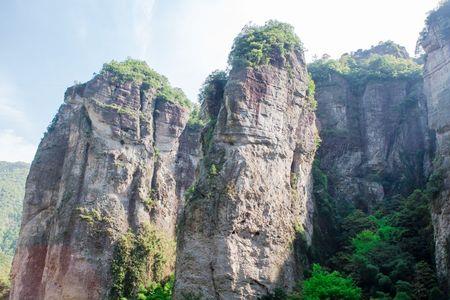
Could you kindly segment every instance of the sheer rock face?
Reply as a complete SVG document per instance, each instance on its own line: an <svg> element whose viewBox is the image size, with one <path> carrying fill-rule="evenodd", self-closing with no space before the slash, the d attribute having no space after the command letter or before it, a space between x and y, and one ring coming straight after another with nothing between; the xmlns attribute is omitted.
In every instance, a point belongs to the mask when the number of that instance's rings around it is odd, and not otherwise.
<svg viewBox="0 0 450 300"><path fill-rule="evenodd" d="M366 211L370 211L372 206L393 192L407 194L416 187L423 185L430 168L430 139L428 133L426 100L423 94L423 86L420 80L397 80L366 83L357 93L345 78L338 74L331 74L328 80L316 83L316 98L318 102L317 116L319 121L322 144L319 151L321 166L329 177L335 198L339 201L347 201ZM396 181L398 185L389 185Z"/></svg>
<svg viewBox="0 0 450 300"><path fill-rule="evenodd" d="M444 285L450 286L449 270L450 266L450 188L450 39L445 37L443 28L438 24L431 24L427 30L427 34L422 42L426 55L426 60L424 74L425 91L427 96L428 114L430 128L436 132L436 160L437 164L434 167L442 170L444 179L443 188L440 194L433 204L432 209L432 217L435 234L435 252L437 269L440 279Z"/></svg>
<svg viewBox="0 0 450 300"><path fill-rule="evenodd" d="M195 159L187 161L180 159L175 163L176 156L185 152L180 141L189 113L187 109L175 104L155 98L154 89L144 90L139 82L113 83L107 75L99 75L85 84L67 89L65 100L48 132L42 140L33 162L27 182L21 231L12 270L12 284L11 299L98 299L107 297L111 283L110 268L115 242L127 230L134 230L144 222L152 221L173 236L176 220L176 213L181 201L180 194L192 183L192 179L178 180L173 170L191 168L196 163ZM151 194L154 204L150 209L145 203Z"/></svg>
<svg viewBox="0 0 450 300"><path fill-rule="evenodd" d="M218 117L215 126L209 125L203 132L203 148L205 155L199 166L199 175L193 192L189 199L179 225L175 289L175 299L182 299L183 294L201 295L205 299L255 299L280 286L289 289L301 275L301 267L295 259L293 244L297 232L302 231L309 242L312 232L311 167L316 147L315 142L316 135L315 116L306 97L307 77L303 53L291 52L286 63L291 67L269 65L252 68L235 68L231 71Z"/></svg>

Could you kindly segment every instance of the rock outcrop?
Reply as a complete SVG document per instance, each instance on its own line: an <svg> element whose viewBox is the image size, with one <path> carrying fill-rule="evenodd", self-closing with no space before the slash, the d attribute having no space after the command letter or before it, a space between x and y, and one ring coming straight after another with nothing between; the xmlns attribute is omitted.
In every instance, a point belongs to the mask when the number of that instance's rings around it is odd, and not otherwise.
<svg viewBox="0 0 450 300"><path fill-rule="evenodd" d="M423 91L423 84L420 75L409 78L369 78L362 82L364 74L351 77L332 69L327 70L311 67L311 71L316 83L316 97L318 104L317 114L322 142L318 155L320 167L328 176L332 194L338 203L349 203L369 213L375 205L395 194L407 195L416 188L424 185L430 168L430 157L432 153L431 140L428 133L426 100ZM409 56L403 52L404 48L387 43L388 47L381 44L369 50L355 52L350 59L370 59L372 55L388 55L406 60ZM393 52L389 52L390 47Z"/></svg>
<svg viewBox="0 0 450 300"><path fill-rule="evenodd" d="M175 102L180 93L165 86L166 95L161 95L161 87L168 82L140 62L125 61L123 67L144 68L147 76L126 77L110 68L106 68L89 82L69 88L66 93L64 102L40 144L31 168L27 182L22 224L16 254L13 262L11 299L101 299L109 297L112 283L111 267L117 242L127 232L136 233L143 224L150 223L165 233L168 239L174 239L177 211L182 205L184 191L192 182L198 152L186 148L195 132L184 130L189 116L189 109ZM117 68L122 65L113 62ZM176 174L189 175L184 177Z"/></svg>
<svg viewBox="0 0 450 300"><path fill-rule="evenodd" d="M311 101L307 95L308 79L302 50L292 50L283 57L272 57L270 63L251 67L234 66L230 73L222 99L217 100L221 107L215 120L213 108L210 114L213 118L203 132L203 145L204 157L199 166L199 175L188 197L184 213L180 219L176 268L175 299L179 299L188 294L199 295L204 299L256 299L277 287L290 289L301 276L302 265L296 260L294 244L296 238L311 239L313 206L312 199L311 167L315 152L317 135Z"/></svg>
<svg viewBox="0 0 450 300"><path fill-rule="evenodd" d="M290 292L302 274L317 245L332 248L321 251L322 257L337 251L331 237L339 228L334 224L338 204L349 211L355 207L370 214L381 202L387 203L397 196L401 200L415 189L424 187L431 173L433 178L443 177L443 185L434 191L437 196L432 205L437 271L443 285L449 285L450 243L450 23L432 13L421 41L426 53L425 71L411 59L404 48L390 42L342 56L340 60L323 59L310 65L316 91L308 73L301 44L290 25L271 20L262 27L250 25L236 38L230 57L231 72L215 71L207 80L200 95L201 107L193 110L182 92L171 87L166 79L138 61L110 62L89 82L71 87L66 92L64 102L41 142L27 180L20 235L12 269L11 299L114 299L135 297L140 285L162 280L175 270L174 300L190 297L205 299L257 299L279 288ZM322 177L319 191L313 189L313 173ZM326 199L327 213L322 216L319 202Z"/></svg>
<svg viewBox="0 0 450 300"><path fill-rule="evenodd" d="M448 288L450 285L450 279L449 275L450 269L450 36L449 31L450 25L448 21L450 18L450 3L446 2L441 8L434 12L432 12L427 21L427 27L422 34L421 44L426 53L425 59L424 82L425 91L427 98L429 126L436 133L436 158L433 166L436 172L440 173L443 181L440 193L432 204L432 217L435 235L435 257L437 270L439 278L444 285Z"/></svg>

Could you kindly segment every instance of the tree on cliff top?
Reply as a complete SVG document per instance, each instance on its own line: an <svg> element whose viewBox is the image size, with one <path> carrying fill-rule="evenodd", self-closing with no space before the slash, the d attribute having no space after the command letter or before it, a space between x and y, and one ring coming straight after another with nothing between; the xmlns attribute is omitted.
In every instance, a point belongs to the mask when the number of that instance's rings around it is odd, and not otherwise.
<svg viewBox="0 0 450 300"><path fill-rule="evenodd" d="M311 73L316 84L327 81L332 74L338 74L346 78L353 87L357 89L362 87L368 82L372 80L385 80L398 79L417 80L421 78L422 71L422 67L412 60L414 59L397 57L393 55L384 55L374 54L361 58L346 54L337 60L331 59L319 59L308 65L308 69Z"/></svg>
<svg viewBox="0 0 450 300"><path fill-rule="evenodd" d="M443 0L437 8L429 12L425 23L425 27L421 33L416 47L416 52L420 52L420 47L425 44L431 27L433 26L434 29L433 32L436 32L441 35L442 38L446 39L450 38L450 0Z"/></svg>
<svg viewBox="0 0 450 300"><path fill-rule="evenodd" d="M167 101L179 104L185 107L191 107L191 103L181 89L172 87L166 77L158 73L149 67L145 61L128 58L125 61L119 62L113 60L109 63L105 63L100 73L102 75L110 75L114 81L121 83L135 81L142 84L141 88L145 89L152 88L156 89L157 93L156 97L161 99Z"/></svg>
<svg viewBox="0 0 450 300"><path fill-rule="evenodd" d="M295 49L302 50L302 44L299 38L294 31L294 27L289 24L273 20L270 20L262 26L252 25L246 25L241 32L235 39L230 53L228 62L232 67L245 66L256 66L269 64L276 57L284 57L290 51Z"/></svg>

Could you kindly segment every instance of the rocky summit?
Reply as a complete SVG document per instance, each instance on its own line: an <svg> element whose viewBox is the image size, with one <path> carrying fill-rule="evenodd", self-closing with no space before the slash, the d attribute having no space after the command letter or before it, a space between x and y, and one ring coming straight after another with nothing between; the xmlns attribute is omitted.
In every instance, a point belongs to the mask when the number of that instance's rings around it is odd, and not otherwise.
<svg viewBox="0 0 450 300"><path fill-rule="evenodd" d="M42 140L30 169L26 184L21 227L11 271L10 299L266 299L447 299L449 286L450 246L450 3L446 2L429 14L418 44L425 50L422 59L412 58L404 48L391 41L381 42L369 49L346 53L336 60L326 56L309 64L305 61L303 45L291 25L271 20L261 26L247 25L235 39L229 57L229 70L212 72L201 88L198 105L191 103L180 89L172 87L167 78L155 72L144 62L130 59L107 63L91 81L68 88L63 103Z"/></svg>

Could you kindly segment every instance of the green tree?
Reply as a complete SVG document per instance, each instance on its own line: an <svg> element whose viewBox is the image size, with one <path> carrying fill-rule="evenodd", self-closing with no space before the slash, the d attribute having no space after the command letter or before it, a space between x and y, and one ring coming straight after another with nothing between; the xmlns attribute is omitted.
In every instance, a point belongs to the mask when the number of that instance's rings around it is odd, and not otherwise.
<svg viewBox="0 0 450 300"><path fill-rule="evenodd" d="M0 162L0 299L2 294L6 294L9 286L9 278L10 268L16 245L17 239L19 234L22 211L22 206L25 189L25 183L29 169L29 165L25 163L18 163Z"/></svg>
<svg viewBox="0 0 450 300"><path fill-rule="evenodd" d="M245 26L239 35L235 38L232 49L229 56L229 64L234 67L243 66L249 66L253 67L261 65L265 65L285 57L288 52L295 49L299 50L302 49L302 45L297 35L295 34L294 29L291 25L273 20L270 20L262 26L249 25Z"/></svg>
<svg viewBox="0 0 450 300"><path fill-rule="evenodd" d="M335 271L330 273L326 271L318 264L314 264L311 277L304 281L302 291L304 300L318 300L327 299L354 300L361 299L361 290L355 284L352 279L344 277L340 273Z"/></svg>
<svg viewBox="0 0 450 300"><path fill-rule="evenodd" d="M172 299L172 295L174 282L174 277L172 274L167 281L158 283L152 283L146 288L141 289L137 295L137 299L148 300L170 300Z"/></svg>
<svg viewBox="0 0 450 300"><path fill-rule="evenodd" d="M414 288L414 294L417 299L428 299L429 293L431 290L437 286L436 276L432 268L428 263L424 261L420 261L415 265Z"/></svg>

